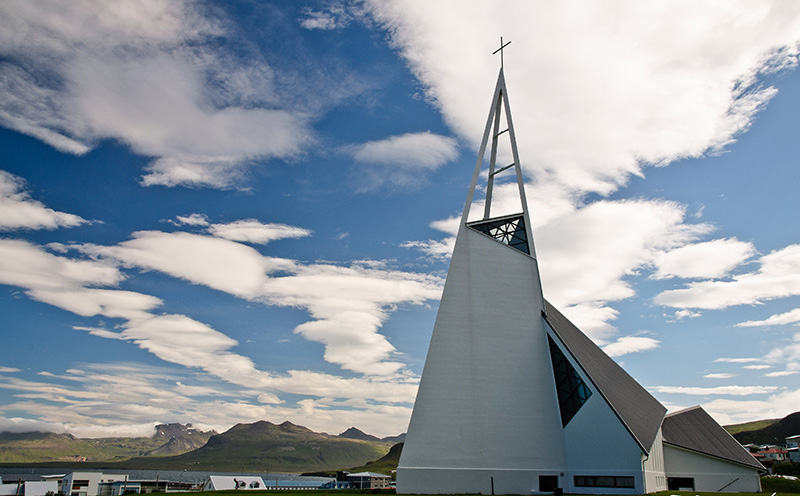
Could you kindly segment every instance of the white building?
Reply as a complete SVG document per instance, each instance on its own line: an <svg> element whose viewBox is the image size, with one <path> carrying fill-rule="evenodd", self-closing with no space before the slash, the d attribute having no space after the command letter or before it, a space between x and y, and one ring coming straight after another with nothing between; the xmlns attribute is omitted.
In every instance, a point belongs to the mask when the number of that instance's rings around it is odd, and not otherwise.
<svg viewBox="0 0 800 496"><path fill-rule="evenodd" d="M60 490L64 495L73 496L95 496L99 494L99 484L107 482L122 481L127 478L127 474L110 474L101 472L87 471L77 471L66 474L62 480Z"/></svg>
<svg viewBox="0 0 800 496"><path fill-rule="evenodd" d="M391 483L391 477L387 475L373 472L360 472L356 473L348 473L346 476L348 482L351 482L355 489L378 489L389 488Z"/></svg>
<svg viewBox="0 0 800 496"><path fill-rule="evenodd" d="M43 480L39 481L26 481L24 485L24 489L23 496L44 496L48 494L55 495L58 491L58 483L54 480Z"/></svg>
<svg viewBox="0 0 800 496"><path fill-rule="evenodd" d="M501 68L452 257L397 475L397 493L451 493L524 494L560 490L571 493L638 494L689 486L696 491L760 491L759 470L764 468L699 407L665 417L666 409L543 297L518 152L503 73ZM509 215L491 215L495 176L515 172L520 209ZM488 177L482 216L469 216L479 177ZM497 167L499 142L508 142L512 164ZM492 140L488 175L481 175L490 135Z"/></svg>
<svg viewBox="0 0 800 496"><path fill-rule="evenodd" d="M262 478L257 476L233 476L211 475L202 490L204 491L231 490L237 489L242 490L267 490L266 485Z"/></svg>

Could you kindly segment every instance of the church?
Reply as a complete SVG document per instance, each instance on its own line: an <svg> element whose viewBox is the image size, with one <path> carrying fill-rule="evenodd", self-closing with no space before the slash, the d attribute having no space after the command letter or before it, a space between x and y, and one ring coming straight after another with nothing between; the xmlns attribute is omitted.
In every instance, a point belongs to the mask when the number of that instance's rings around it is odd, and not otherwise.
<svg viewBox="0 0 800 496"><path fill-rule="evenodd" d="M759 472L765 468L699 406L668 414L666 408L544 298L502 64L480 147L397 474L397 494L530 494L534 493L639 494L668 490L760 492ZM516 182L520 209L515 214L493 216L491 209L495 181ZM470 213L479 177L485 178L485 201L481 218L471 220ZM497 165L499 143L510 147L511 165Z"/></svg>

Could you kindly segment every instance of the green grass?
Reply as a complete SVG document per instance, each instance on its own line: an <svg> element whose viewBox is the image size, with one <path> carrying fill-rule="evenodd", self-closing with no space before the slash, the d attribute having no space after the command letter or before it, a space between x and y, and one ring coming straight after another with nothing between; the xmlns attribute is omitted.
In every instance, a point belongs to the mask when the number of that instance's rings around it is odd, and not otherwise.
<svg viewBox="0 0 800 496"><path fill-rule="evenodd" d="M771 496L774 492L778 496L793 496L800 493L800 481L792 481L776 478L762 478L762 493L723 493L688 491L667 491L652 493L646 496L734 496ZM391 495L396 493L394 489L387 489L379 491L363 490L314 490L313 494L358 494L362 495L375 494ZM206 496L242 496L242 491L226 490L227 491L192 492L191 495ZM298 496L298 490L269 490L268 494L275 495ZM152 496L164 495L169 496L164 493L152 493ZM462 496L473 496L471 495L458 495Z"/></svg>
<svg viewBox="0 0 800 496"><path fill-rule="evenodd" d="M740 432L760 430L761 429L769 426L779 421L781 419L769 419L725 426L724 427L726 431L727 431L732 435L736 434Z"/></svg>

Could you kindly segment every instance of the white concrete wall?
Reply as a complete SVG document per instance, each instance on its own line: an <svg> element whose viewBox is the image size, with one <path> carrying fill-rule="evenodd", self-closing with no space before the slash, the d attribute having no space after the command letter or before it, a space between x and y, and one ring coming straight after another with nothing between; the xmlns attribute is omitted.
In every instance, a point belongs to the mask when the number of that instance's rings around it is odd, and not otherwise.
<svg viewBox="0 0 800 496"><path fill-rule="evenodd" d="M714 492L760 492L760 481L757 470L709 456L686 450L669 445L664 445L665 470L667 477L694 477L695 491ZM739 479L729 485L734 479Z"/></svg>
<svg viewBox="0 0 800 496"><path fill-rule="evenodd" d="M566 470L566 458L558 407L555 395L548 344L541 316L543 305L536 262L533 258L463 226L457 240L397 474L397 493L491 493L490 479L495 476L495 493L528 493L538 490L538 475L556 475Z"/></svg>
<svg viewBox="0 0 800 496"><path fill-rule="evenodd" d="M50 491L54 494L58 492L58 482L53 480L51 481L26 481L24 487L24 496L43 496Z"/></svg>
<svg viewBox="0 0 800 496"><path fill-rule="evenodd" d="M642 465L642 451L624 425L570 354L563 347L556 336L554 340L592 393L588 400L566 426L564 431L568 470L562 480L565 492L572 493L607 494L638 494L644 492L644 485ZM574 476L619 476L634 477L635 488L631 489L622 488L576 487Z"/></svg>
<svg viewBox="0 0 800 496"><path fill-rule="evenodd" d="M667 491L667 486L665 470L663 440L663 436L660 428L655 440L649 451L649 455L645 457L643 461L644 473L644 492L647 493L663 491Z"/></svg>

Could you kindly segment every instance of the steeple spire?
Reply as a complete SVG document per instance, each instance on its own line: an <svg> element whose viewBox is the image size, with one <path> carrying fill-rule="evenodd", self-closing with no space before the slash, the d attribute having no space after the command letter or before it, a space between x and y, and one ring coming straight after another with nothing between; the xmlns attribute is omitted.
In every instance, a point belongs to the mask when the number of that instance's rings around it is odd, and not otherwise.
<svg viewBox="0 0 800 496"><path fill-rule="evenodd" d="M481 221L469 223L469 227L476 229L535 258L532 232L519 156L504 74L504 70L501 65L475 168L461 222L467 224L478 179L484 163L487 146L491 135L491 147L483 217ZM492 218L491 214L495 177L512 169L515 173L520 203L520 212L512 215ZM506 140L507 135L513 163L498 167L497 160L499 143ZM508 44L501 46L500 51ZM504 117L505 125L501 125Z"/></svg>

